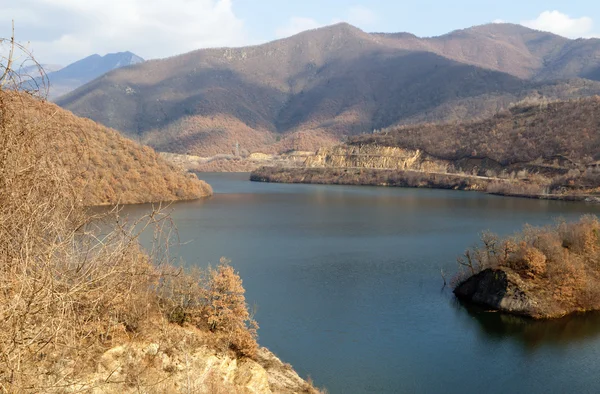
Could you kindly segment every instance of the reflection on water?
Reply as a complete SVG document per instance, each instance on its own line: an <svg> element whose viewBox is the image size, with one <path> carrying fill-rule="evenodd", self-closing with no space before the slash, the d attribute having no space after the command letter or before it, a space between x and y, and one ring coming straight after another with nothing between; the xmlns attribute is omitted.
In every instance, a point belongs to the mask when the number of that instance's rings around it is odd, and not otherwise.
<svg viewBox="0 0 600 394"><path fill-rule="evenodd" d="M469 192L385 188L251 183L245 174L201 174L217 192L213 197L205 200L173 204L170 208L183 245L176 251L187 263L205 266L226 255L243 277L248 303L258 305L259 341L295 367L304 376L311 375L317 384L324 386L332 393L507 393L598 392L600 387L597 376L600 369L600 318L596 315L577 316L549 322L535 322L465 307L455 302L448 288L441 291L440 268L450 276L456 269L456 257L476 241L480 232L487 229L502 234L516 232L527 222L534 225L549 224L558 215L572 220L586 213L600 212L600 206L583 204L508 198ZM149 206L131 206L124 211L134 218L147 213Z"/></svg>
<svg viewBox="0 0 600 394"><path fill-rule="evenodd" d="M524 350L533 351L545 346L558 348L571 346L575 341L582 342L594 340L600 336L600 312L570 315L559 319L545 320L537 320L494 311L454 299L450 303L460 318L467 319L479 328L481 337L485 340L507 341L518 343Z"/></svg>

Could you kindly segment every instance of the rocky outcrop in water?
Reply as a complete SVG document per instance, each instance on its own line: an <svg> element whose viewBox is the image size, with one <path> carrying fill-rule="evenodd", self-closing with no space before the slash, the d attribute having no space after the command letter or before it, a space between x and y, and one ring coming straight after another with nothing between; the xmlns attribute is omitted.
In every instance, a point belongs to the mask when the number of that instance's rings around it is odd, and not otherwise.
<svg viewBox="0 0 600 394"><path fill-rule="evenodd" d="M471 277L456 287L454 291L455 295L464 300L477 304L515 314L530 316L535 315L535 303L512 281L511 281L505 272L501 270L487 269Z"/></svg>

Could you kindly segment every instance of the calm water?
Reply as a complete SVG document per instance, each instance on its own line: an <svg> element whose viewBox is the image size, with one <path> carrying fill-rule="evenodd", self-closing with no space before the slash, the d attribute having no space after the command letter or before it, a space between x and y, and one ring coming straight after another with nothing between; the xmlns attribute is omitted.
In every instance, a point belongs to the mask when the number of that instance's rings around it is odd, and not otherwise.
<svg viewBox="0 0 600 394"><path fill-rule="evenodd" d="M361 187L263 184L247 182L248 174L201 174L215 189L215 196L207 200L172 205L172 214L182 241L179 253L188 263L204 266L226 255L241 273L247 293L247 301L258 306L259 342L293 365L303 377L309 376L332 393L530 393L600 392L600 315L589 315L548 322L534 322L461 306L442 285L440 268L450 273L456 269L455 258L476 241L480 232L486 229L505 234L519 230L524 223L537 225L551 223L556 216L573 220L586 213L600 213L600 207L581 203L567 203L505 198L469 192ZM149 207L136 206L125 209L132 217L141 214Z"/></svg>

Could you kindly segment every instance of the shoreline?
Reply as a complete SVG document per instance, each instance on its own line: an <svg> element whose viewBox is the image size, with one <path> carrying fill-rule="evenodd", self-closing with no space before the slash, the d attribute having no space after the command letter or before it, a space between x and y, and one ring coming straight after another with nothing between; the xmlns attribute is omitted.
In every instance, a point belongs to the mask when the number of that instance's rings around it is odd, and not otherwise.
<svg viewBox="0 0 600 394"><path fill-rule="evenodd" d="M488 187L500 182L516 187L529 186L526 182L457 174L431 173L419 171L357 168L305 168L262 167L250 173L250 182L305 184L321 184L359 186L399 187L436 189L445 190L476 191L498 196L560 201L595 203L600 203L600 196L585 194L560 194L514 193L498 191L489 191Z"/></svg>

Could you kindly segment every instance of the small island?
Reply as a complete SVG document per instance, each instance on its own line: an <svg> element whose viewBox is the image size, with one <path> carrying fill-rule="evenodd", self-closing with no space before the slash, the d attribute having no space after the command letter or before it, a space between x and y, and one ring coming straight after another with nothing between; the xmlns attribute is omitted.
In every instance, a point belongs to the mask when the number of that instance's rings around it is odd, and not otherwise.
<svg viewBox="0 0 600 394"><path fill-rule="evenodd" d="M596 216L585 215L578 222L572 223L561 221L552 226L539 228L526 225L521 233L502 239L490 233L484 233L481 238L481 246L466 251L463 257L458 260L463 270L454 280L454 294L460 299L504 312L539 319L557 318L573 313L600 310L600 240L599 236L600 222Z"/></svg>

